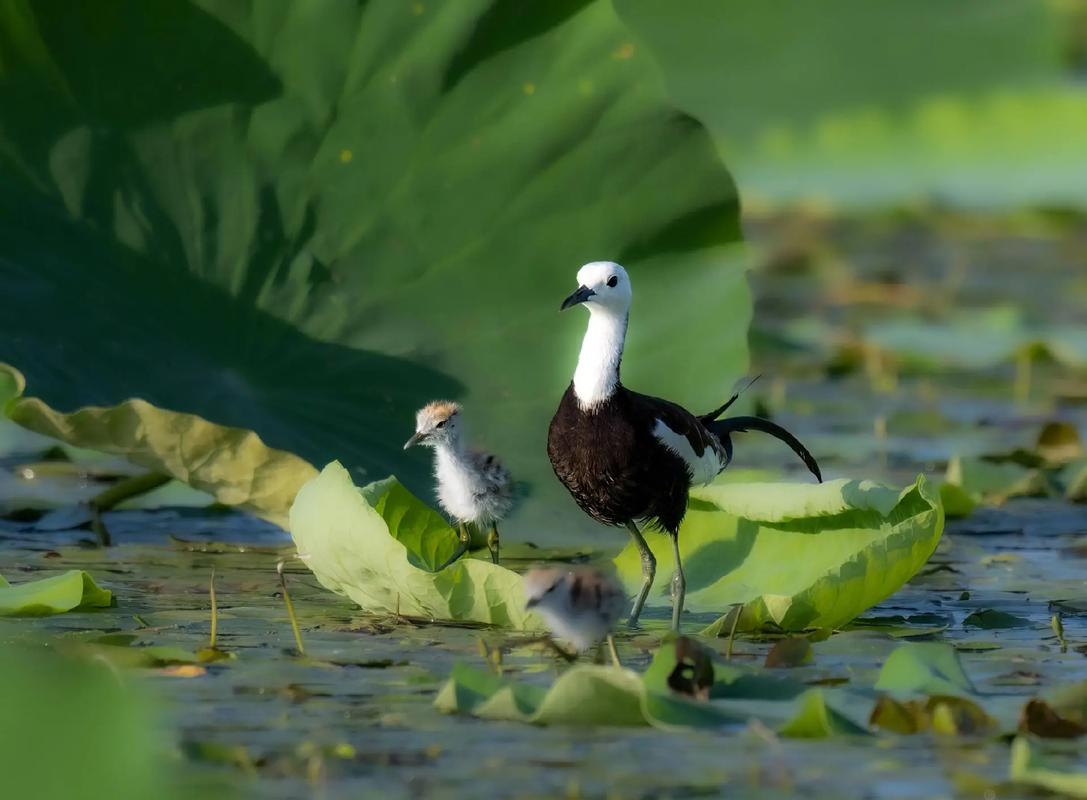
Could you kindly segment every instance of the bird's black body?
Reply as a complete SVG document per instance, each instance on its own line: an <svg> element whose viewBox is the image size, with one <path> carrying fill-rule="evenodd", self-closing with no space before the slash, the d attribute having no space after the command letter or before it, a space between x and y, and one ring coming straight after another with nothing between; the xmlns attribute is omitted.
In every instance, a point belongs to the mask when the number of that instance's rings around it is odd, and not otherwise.
<svg viewBox="0 0 1087 800"><path fill-rule="evenodd" d="M573 379L551 421L548 438L548 453L554 472L584 512L602 523L626 526L641 559L642 582L631 611L629 624L636 625L655 578L656 558L637 523L646 523L669 532L675 569L672 581L672 629L679 630L686 588L678 532L686 510L690 485L710 482L729 464L732 454L731 433L758 429L786 442L801 458L820 481L818 464L796 438L776 424L757 417L718 418L735 402L736 395L709 414L696 416L670 401L633 392L622 386L619 375L632 297L629 276L621 265L608 261L586 263L578 272L578 288L561 303L562 309L584 304L591 313Z"/></svg>
<svg viewBox="0 0 1087 800"><path fill-rule="evenodd" d="M565 392L549 427L548 452L554 472L583 511L604 524L622 525L634 521L645 521L675 535L685 514L692 475L686 462L652 433L660 419L674 432L686 438L696 456L701 457L708 447L717 451L723 468L730 461L732 452L730 433L758 429L786 442L821 480L819 469L813 458L797 439L775 423L756 417L739 417L716 420L729 404L699 418L672 402L630 391L620 384L611 396L589 411L580 408L572 383Z"/></svg>

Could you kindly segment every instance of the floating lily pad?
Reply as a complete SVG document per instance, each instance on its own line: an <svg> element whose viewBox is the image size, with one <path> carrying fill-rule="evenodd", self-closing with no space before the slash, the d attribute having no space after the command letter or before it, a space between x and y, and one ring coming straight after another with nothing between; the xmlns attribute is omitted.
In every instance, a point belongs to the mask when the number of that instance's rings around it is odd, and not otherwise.
<svg viewBox="0 0 1087 800"><path fill-rule="evenodd" d="M1028 619L996 609L981 609L968 615L963 621L964 627L974 627L984 629L1004 629L1028 627L1032 624Z"/></svg>
<svg viewBox="0 0 1087 800"><path fill-rule="evenodd" d="M45 616L83 608L105 608L111 606L112 594L109 590L100 588L86 571L71 570L60 575L12 584L0 577L0 616Z"/></svg>
<svg viewBox="0 0 1087 800"><path fill-rule="evenodd" d="M957 457L949 462L946 475L947 483L957 487L970 499L976 503L981 502L998 503L1017 496L1038 496L1048 494L1049 484L1044 474L1038 469L1028 468L1011 461L996 461L988 459Z"/></svg>
<svg viewBox="0 0 1087 800"><path fill-rule="evenodd" d="M958 519L967 517L977 508L978 500L962 486L946 481L939 483L939 493L945 512L946 517Z"/></svg>
<svg viewBox="0 0 1087 800"><path fill-rule="evenodd" d="M948 644L923 642L902 644L889 655L881 670L875 686L877 690L899 694L963 696L974 695L974 687L964 671L958 654L954 647Z"/></svg>
<svg viewBox="0 0 1087 800"><path fill-rule="evenodd" d="M714 683L708 698L697 699L669 687L668 680L676 664L676 645L674 641L661 646L644 676L623 668L579 665L566 670L549 688L508 680L458 664L435 700L435 706L446 713L463 713L487 719L512 720L535 724L650 726L661 728L718 728L758 718L784 736L810 738L842 734L864 734L865 730L831 707L823 691L807 689L802 683L789 692L781 690L788 682L714 661Z"/></svg>
<svg viewBox="0 0 1087 800"><path fill-rule="evenodd" d="M521 629L538 629L540 620L525 610L525 598L521 575L483 560L463 558L438 572L432 571L454 551L457 535L439 516L392 478L358 489L340 463L334 462L301 488L290 512L290 531L301 557L323 586L352 600L368 612L416 616L438 620L471 621Z"/></svg>
<svg viewBox="0 0 1087 800"><path fill-rule="evenodd" d="M828 705L823 690L811 689L800 698L798 710L794 717L779 728L778 732L783 736L797 738L823 738L836 735L867 735L868 732Z"/></svg>
<svg viewBox="0 0 1087 800"><path fill-rule="evenodd" d="M823 484L754 484L713 486L695 490L679 536L687 581L687 609L722 612L736 603L745 604L738 629L749 630L771 625L787 630L839 627L896 591L920 569L936 547L943 529L944 515L935 489L921 476L913 486L899 491L867 481L834 480ZM615 559L620 574L632 593L640 583L640 559L632 544ZM658 576L668 576L673 568L670 544L665 536L649 533L647 538L658 560ZM668 581L659 579L648 601L655 605L670 605ZM718 624L714 633L729 633Z"/></svg>

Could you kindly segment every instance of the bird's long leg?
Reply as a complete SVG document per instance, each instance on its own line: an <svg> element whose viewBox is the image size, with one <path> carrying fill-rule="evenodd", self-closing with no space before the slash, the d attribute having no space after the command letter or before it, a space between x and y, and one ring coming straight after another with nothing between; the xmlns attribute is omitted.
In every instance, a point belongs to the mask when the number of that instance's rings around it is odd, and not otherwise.
<svg viewBox="0 0 1087 800"><path fill-rule="evenodd" d="M672 629L678 632L680 617L682 613L685 597L686 583L681 561L680 549L678 542L678 534L671 534L675 567L672 581L673 613L672 618Z"/></svg>
<svg viewBox="0 0 1087 800"><path fill-rule="evenodd" d="M440 571L459 559L468 549L471 537L466 523L460 522L458 525L458 536L459 542L457 548L454 552L436 571Z"/></svg>
<svg viewBox="0 0 1087 800"><path fill-rule="evenodd" d="M487 539L487 544L493 564L499 565L499 534L496 522L492 522Z"/></svg>
<svg viewBox="0 0 1087 800"><path fill-rule="evenodd" d="M655 577L656 565L656 560L637 525L632 521L627 521L626 526L632 537L641 557L643 580L641 588L634 602L628 623L632 627L636 627L642 610Z"/></svg>

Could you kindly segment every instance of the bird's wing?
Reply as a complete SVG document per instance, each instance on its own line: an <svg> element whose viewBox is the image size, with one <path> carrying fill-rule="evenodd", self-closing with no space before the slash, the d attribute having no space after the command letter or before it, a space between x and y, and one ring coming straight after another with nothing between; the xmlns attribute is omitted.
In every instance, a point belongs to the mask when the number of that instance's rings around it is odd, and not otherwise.
<svg viewBox="0 0 1087 800"><path fill-rule="evenodd" d="M695 483L708 483L728 465L729 458L726 450L715 435L708 430L695 416L677 404L663 399L630 392L631 402L642 422L659 442L677 454L686 462Z"/></svg>
<svg viewBox="0 0 1087 800"><path fill-rule="evenodd" d="M487 483L496 487L508 486L511 482L511 477L509 472L501 462L492 454L479 451L472 451L471 456L477 470Z"/></svg>

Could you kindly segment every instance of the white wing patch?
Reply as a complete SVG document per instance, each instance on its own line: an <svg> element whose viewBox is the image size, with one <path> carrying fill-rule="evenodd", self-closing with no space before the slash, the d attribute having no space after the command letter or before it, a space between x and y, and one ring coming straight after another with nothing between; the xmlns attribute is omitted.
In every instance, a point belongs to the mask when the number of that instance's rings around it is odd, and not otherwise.
<svg viewBox="0 0 1087 800"><path fill-rule="evenodd" d="M712 447L707 447L701 457L697 456L686 436L674 432L663 420L658 419L652 432L654 437L664 445L682 458L688 466L692 475L692 482L696 485L704 485L712 482L721 471L725 465L716 449Z"/></svg>

